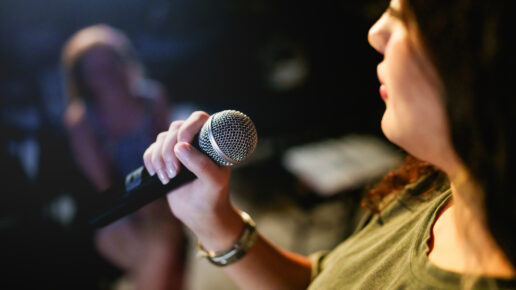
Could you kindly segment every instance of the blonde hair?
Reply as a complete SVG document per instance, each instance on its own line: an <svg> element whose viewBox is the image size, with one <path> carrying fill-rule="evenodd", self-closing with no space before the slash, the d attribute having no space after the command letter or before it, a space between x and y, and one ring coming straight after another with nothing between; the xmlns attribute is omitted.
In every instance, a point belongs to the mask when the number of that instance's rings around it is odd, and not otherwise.
<svg viewBox="0 0 516 290"><path fill-rule="evenodd" d="M128 37L121 31L105 24L97 24L80 30L71 36L64 46L62 52L61 65L65 74L66 88L67 95L73 100L79 98L89 99L90 93L83 80L81 62L82 58L86 52L97 47L101 47L109 49L118 58L126 68L130 80L137 80L143 77L143 67L137 57L134 49Z"/></svg>

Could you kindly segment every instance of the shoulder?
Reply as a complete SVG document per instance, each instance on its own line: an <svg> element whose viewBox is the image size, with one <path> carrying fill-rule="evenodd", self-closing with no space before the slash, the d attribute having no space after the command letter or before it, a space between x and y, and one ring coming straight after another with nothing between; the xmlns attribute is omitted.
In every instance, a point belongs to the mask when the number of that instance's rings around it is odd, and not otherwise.
<svg viewBox="0 0 516 290"><path fill-rule="evenodd" d="M90 125L88 121L88 110L86 105L82 102L74 101L69 104L65 110L63 117L63 126L67 133L72 136L82 137L86 137L91 135L91 129Z"/></svg>
<svg viewBox="0 0 516 290"><path fill-rule="evenodd" d="M143 79L138 87L138 95L141 101L146 105L147 111L150 115L153 125L158 131L167 129L170 117L171 105L166 88L160 83L154 80L148 79Z"/></svg>

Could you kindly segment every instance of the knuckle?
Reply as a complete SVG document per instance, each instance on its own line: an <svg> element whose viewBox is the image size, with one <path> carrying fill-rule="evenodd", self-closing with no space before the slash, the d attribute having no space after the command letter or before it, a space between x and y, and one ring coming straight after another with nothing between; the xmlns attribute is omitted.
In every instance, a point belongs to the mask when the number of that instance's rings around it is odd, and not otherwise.
<svg viewBox="0 0 516 290"><path fill-rule="evenodd" d="M147 153L147 150L143 155L143 159L144 163L147 163L148 162L150 158L149 157L149 153Z"/></svg>
<svg viewBox="0 0 516 290"><path fill-rule="evenodd" d="M170 125L169 127L169 131L173 131L178 129L184 122L185 121L176 120L178 121L173 121Z"/></svg>
<svg viewBox="0 0 516 290"><path fill-rule="evenodd" d="M163 132L159 133L157 137L157 141L160 141L164 139L165 137L166 139L167 133L168 132Z"/></svg>
<svg viewBox="0 0 516 290"><path fill-rule="evenodd" d="M192 118L195 120L204 120L208 119L210 115L207 113L203 111L196 111L192 113Z"/></svg>
<svg viewBox="0 0 516 290"><path fill-rule="evenodd" d="M143 160L145 161L149 161L151 157L152 153L153 145L152 143L145 151L143 155Z"/></svg>

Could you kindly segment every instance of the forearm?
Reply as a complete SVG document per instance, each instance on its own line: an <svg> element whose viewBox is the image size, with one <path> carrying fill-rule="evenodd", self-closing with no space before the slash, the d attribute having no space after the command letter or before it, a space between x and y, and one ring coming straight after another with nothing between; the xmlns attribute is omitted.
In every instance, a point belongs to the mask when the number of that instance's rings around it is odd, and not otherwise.
<svg viewBox="0 0 516 290"><path fill-rule="evenodd" d="M280 249L275 246L259 235L252 249L240 260L231 265L227 266L224 270L233 281L238 285L240 289L306 289L310 281L311 268L309 260L303 256Z"/></svg>
<svg viewBox="0 0 516 290"><path fill-rule="evenodd" d="M259 236L252 244L253 225L248 221L244 222L245 217L232 207L229 197L229 184L231 168L217 165L207 156L190 144L210 116L203 112L194 112L189 118L183 121L176 121L171 124L168 131L160 133L155 141L146 151L143 157L145 166L150 174L159 173L166 169L175 168L168 173L173 177L179 168L185 167L198 177L194 180L168 193L167 198L171 209L175 216L185 224L196 236L209 256L217 256L221 253L226 253L230 257L234 257L235 252L247 251L243 257L222 268L242 289L304 289L308 286L311 276L311 269L310 262L304 257L281 250ZM246 234L239 247L233 249L235 242L239 241L245 229ZM165 185L170 179L163 177L162 181Z"/></svg>

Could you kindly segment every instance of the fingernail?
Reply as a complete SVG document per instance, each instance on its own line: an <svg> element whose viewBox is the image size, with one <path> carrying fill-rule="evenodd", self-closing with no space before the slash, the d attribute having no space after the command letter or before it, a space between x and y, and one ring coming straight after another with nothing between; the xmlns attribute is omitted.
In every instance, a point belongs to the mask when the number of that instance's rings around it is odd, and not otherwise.
<svg viewBox="0 0 516 290"><path fill-rule="evenodd" d="M157 173L158 177L162 183L163 184L165 185L166 184L169 182L169 179L168 179L163 171L164 170L158 169Z"/></svg>
<svg viewBox="0 0 516 290"><path fill-rule="evenodd" d="M176 175L176 169L175 171L174 166L172 162L167 162L166 165L168 177L171 179L175 177Z"/></svg>
<svg viewBox="0 0 516 290"><path fill-rule="evenodd" d="M150 176L154 176L156 173L154 170L150 169L151 170L147 169L148 172Z"/></svg>

